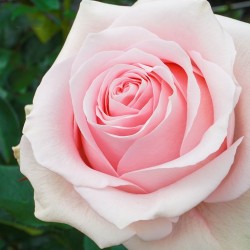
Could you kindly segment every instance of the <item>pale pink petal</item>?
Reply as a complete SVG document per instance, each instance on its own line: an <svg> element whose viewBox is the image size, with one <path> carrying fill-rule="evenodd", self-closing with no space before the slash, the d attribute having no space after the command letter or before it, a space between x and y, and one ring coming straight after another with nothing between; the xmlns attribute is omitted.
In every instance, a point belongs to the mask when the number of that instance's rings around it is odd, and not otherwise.
<svg viewBox="0 0 250 250"><path fill-rule="evenodd" d="M250 191L249 191L240 197L234 200L226 202L212 203L202 203L197 209L206 222L209 228L215 239L219 242L223 249L231 249L248 250L250 245Z"/></svg>
<svg viewBox="0 0 250 250"><path fill-rule="evenodd" d="M196 116L193 122L190 127L190 131L187 131L186 135L183 140L181 150L181 154L187 153L188 152L198 145L202 137L208 128L213 124L214 118L214 112L211 97L204 78L196 74L195 75L200 91L200 102ZM191 96L192 99L195 96Z"/></svg>
<svg viewBox="0 0 250 250"><path fill-rule="evenodd" d="M192 58L198 67L201 73L205 80L209 93L205 94L210 96L212 100L213 108L210 102L210 108L213 112L214 125L211 128L216 124L219 119L225 119L224 130L223 134L226 135L229 130L230 121L233 111L234 113L234 108L237 102L239 97L240 89L229 74L228 74L222 69L217 65L206 60L197 52L189 52ZM184 138L183 147L181 152L184 153L189 149L188 145L185 140L187 138ZM218 138L216 133L214 133L213 137ZM193 136L195 136L195 130L193 130ZM224 93L222 98L221 93ZM224 140L223 136L221 140ZM211 139L214 141L217 139Z"/></svg>
<svg viewBox="0 0 250 250"><path fill-rule="evenodd" d="M166 65L170 64L170 69L174 69L173 73L175 73L172 77L179 80L176 82L177 86L185 98L187 102L187 115L186 122L185 137L189 134L197 115L198 110L200 105L200 90L195 77L194 78L193 69L189 55L176 43L172 41L166 41L159 39L155 39L153 40L143 41L133 45L146 52L154 55L160 58L166 63ZM180 68L171 66L173 64L177 64ZM183 70L185 71L186 77L183 77ZM187 151L181 150L181 154ZM179 82L180 80L184 81L185 82ZM195 143L192 144L195 145Z"/></svg>
<svg viewBox="0 0 250 250"><path fill-rule="evenodd" d="M66 223L76 228L91 238L101 247L107 247L113 245L120 244L135 234L133 231L128 228L123 230L119 229L104 219L94 211L90 207L87 203L74 189L72 185L60 176L38 164L34 158L31 146L26 138L23 136L20 144L21 148L20 167L22 172L29 180L34 188L35 210L35 216L44 221Z"/></svg>
<svg viewBox="0 0 250 250"><path fill-rule="evenodd" d="M158 240L164 238L169 235L172 231L172 221L166 218L157 218L157 219L134 222L128 227L131 228L135 231L137 236L141 239L147 241Z"/></svg>
<svg viewBox="0 0 250 250"><path fill-rule="evenodd" d="M118 166L118 170L121 175L129 171L141 169L142 168L154 166L171 160L178 157L179 155L180 144L183 138L183 134L182 132L183 128L186 124L186 117L183 112L178 115L177 111L181 113L183 105L180 100L172 106L172 114L169 119L152 133L140 139L133 144L122 158ZM135 47L148 53L156 56L167 62L179 64L185 69L188 75L188 118L186 132L190 129L195 118L199 105L199 89L194 78L190 59L187 55L176 43L159 40L152 40L144 41L135 44ZM164 79L164 72L160 67L153 70ZM171 117L177 119L182 119L181 121L177 120L168 121ZM172 149L166 153L166 148ZM180 126L173 126L173 124L180 124ZM150 147L147 145L154 145L154 147ZM173 129L169 132L169 127ZM160 114L164 113L160 110ZM180 140L176 140L177 137Z"/></svg>
<svg viewBox="0 0 250 250"><path fill-rule="evenodd" d="M153 56L145 53L138 50L130 50L123 54L121 51L101 52L97 54L82 65L79 71L75 73L71 80L71 93L73 102L74 112L78 124L83 134L86 134L86 130L89 130L84 126L85 121L85 117L84 110L82 107L82 102L84 99L85 94L93 83L96 84L95 79L105 71L114 65L123 63L130 64L137 63L139 58L141 63L150 64L159 64L160 60ZM87 103L85 103L85 113L94 112L89 110ZM89 135L87 140L92 141ZM100 83L98 78L97 84ZM92 104L91 104L93 109L93 102ZM93 118L93 114L91 117Z"/></svg>
<svg viewBox="0 0 250 250"><path fill-rule="evenodd" d="M137 117L142 115L142 109L149 102L151 102L152 94L152 88L155 87L151 85L148 79L146 80L145 71L137 66L133 66L128 64L118 64L105 71L94 80L84 98L85 103L84 108L86 108L85 113L87 116L89 124L90 123L94 126L100 123L102 128L101 129L106 131L115 127L120 127L121 130L128 129L128 127L134 127L144 123L140 121ZM116 94L112 93L118 89L122 88L120 81L126 79L125 85L129 85L127 92ZM111 109L117 109L117 105L121 105L124 111L118 110L120 114L119 116L110 116ZM97 95L89 95L90 91L93 88L97 89ZM89 111L93 113L91 117L88 116ZM145 119L150 116L144 113ZM126 99L127 105L123 103ZM118 136L119 133L115 132ZM121 76L117 78L120 74ZM98 97L96 101L96 96Z"/></svg>
<svg viewBox="0 0 250 250"><path fill-rule="evenodd" d="M108 134L102 131L102 125L97 129L95 125L92 129L93 124L87 123L86 114L89 115L91 108L95 110L93 101L89 107L88 102L89 98L94 101L91 95L88 95L82 108L82 101L86 92L91 89L92 83L98 86L98 82L95 82L96 77L109 68L116 64L120 64L125 63L129 64L138 63L138 58L141 64L150 65L164 65L157 57L136 49L132 49L122 54L120 51L104 52L98 53L83 64L71 80L71 94L73 102L74 113L76 121L84 137L85 145L87 156L95 169L107 173L113 174L110 166L106 162L106 165L101 165L99 160L103 154L98 155L91 152L96 149L96 153L100 148L109 161L115 168L117 163L134 141L138 136L146 133L148 129L142 128L142 132L130 137L117 137ZM150 99L148 103L139 115L144 113L148 115L149 121L151 114ZM165 87L162 93L162 97L167 103L168 99L164 96L169 96L169 88ZM164 78L168 79L169 82L173 79L169 76L170 71L166 69ZM178 116L173 112L173 117L178 117L183 120L183 116ZM179 151L175 148L173 151L176 157ZM152 127L151 124L146 122L144 127ZM166 104L159 108L165 109ZM160 114L165 112L159 110ZM93 117L94 115L90 113L90 117ZM157 126L159 124L154 124L153 127ZM142 117L145 121L147 117ZM181 131L176 131L177 135ZM96 143L98 144L98 148L96 148ZM85 82L81 82L83 78ZM154 117L158 115L153 115ZM174 157L172 153L172 158Z"/></svg>
<svg viewBox="0 0 250 250"><path fill-rule="evenodd" d="M179 161L171 161L167 163L149 168L126 173L119 177L121 178L142 187L145 191L149 192L153 192L157 190L168 186L182 179L182 178L191 174L204 166L216 157L225 151L227 147L225 141L219 150L212 154L204 160L196 162L194 161L192 164L188 164L188 162L182 161L180 157Z"/></svg>
<svg viewBox="0 0 250 250"><path fill-rule="evenodd" d="M60 53L57 58L55 64L62 61L77 54L83 43L89 33L99 32L105 29L110 26L113 21L120 15L127 10L127 7L121 6L106 4L95 1L86 0L82 0L76 18L65 43Z"/></svg>
<svg viewBox="0 0 250 250"><path fill-rule="evenodd" d="M112 85L115 78L121 74L127 74L125 72L133 69L137 69L137 67L129 65L123 64L118 64L103 72L95 78L86 91L83 102L83 109L87 119L92 125L101 124L102 129L108 127L104 125L120 126L120 127L124 126L123 123L128 124L132 122L138 122L134 119L134 115L139 113L139 109L125 105L114 98L110 97L112 90L113 92ZM118 104L121 109L122 109L124 115L112 117L110 113L110 109L116 109ZM117 104L110 108L110 101ZM149 96L147 100L151 97ZM128 115L124 114L128 113Z"/></svg>
<svg viewBox="0 0 250 250"><path fill-rule="evenodd" d="M142 240L137 235L123 244L130 250L139 250L137 249L150 250L154 249L161 250L220 250L224 249L241 250L248 250L250 243L250 220L249 216L250 212L250 192L247 193L234 201L211 204L202 203L194 209L180 217L179 221L175 224L173 224L173 230L170 235L161 240L148 242Z"/></svg>
<svg viewBox="0 0 250 250"><path fill-rule="evenodd" d="M84 62L96 54L100 52L107 51L124 51L131 46L133 46L137 42L146 40L150 39L154 39L158 38L156 35L143 28L139 27L121 27L119 28L110 28L98 33L90 34L85 41L77 55L76 59L73 65L73 72L77 71L77 70L82 64Z"/></svg>
<svg viewBox="0 0 250 250"><path fill-rule="evenodd" d="M225 115L207 130L198 146L193 149L188 153L172 161L148 168L135 171L134 172L126 173L122 176L122 178L133 181L133 182L138 184L142 187L143 186L146 190L151 191L163 186L164 182L164 176L168 176L171 174L173 178L169 177L166 178L166 183L172 183L173 180L177 181L177 179L182 177L185 172L190 173L197 167L199 163L212 157L212 156L216 156L218 152L225 150L224 146L224 142L227 134L228 122L228 115ZM151 180L151 174L153 175L160 176L159 182L155 181L148 182ZM180 167L180 170L176 170L175 174L172 174L175 171L172 169L176 169ZM191 169L187 168L191 167ZM213 140L210 139L213 138Z"/></svg>
<svg viewBox="0 0 250 250"><path fill-rule="evenodd" d="M117 51L112 53L101 53L95 56L90 62L88 61L83 64L81 68L74 76L70 78L70 88L71 98L73 106L75 119L84 138L84 147L87 157L91 163L94 169L110 175L116 176L114 169L105 157L100 149L97 145L92 135L88 126L86 115L84 113L83 104L84 96L90 86L92 82L100 73L106 69L105 61L106 62L121 54ZM96 70L91 69L95 63Z"/></svg>
<svg viewBox="0 0 250 250"><path fill-rule="evenodd" d="M23 132L30 142L34 153L35 158L39 164L62 176L71 183L75 185L80 185L98 188L109 186L118 186L122 185L129 186L134 186L134 185L114 177L94 170L85 164L78 150L73 131L76 129L74 120L71 100L69 90L69 82L72 59L54 65L46 75L38 88L34 98L34 103L32 112L27 117ZM100 157L102 155L93 148L94 152ZM105 167L105 160L100 163Z"/></svg>
<svg viewBox="0 0 250 250"><path fill-rule="evenodd" d="M149 242L141 240L137 235L123 244L130 250L136 250L140 249L147 250L205 250L222 250L220 245L214 237L210 230L207 226L206 222L195 209L194 209L180 217L179 221L174 226L172 233L163 239Z"/></svg>
<svg viewBox="0 0 250 250"><path fill-rule="evenodd" d="M162 117L161 113L160 111L164 108L168 106L164 105L163 108L161 107L155 111L151 117L150 117L148 121L152 119L151 124L146 123L146 127L145 124L140 131L134 134L126 136L121 136L120 134L116 135L113 134L112 128L110 128L110 133L106 133L107 129L106 128L104 132L102 127L93 125L93 130L91 126L91 131L97 142L99 146L110 161L116 168L118 163L131 146L136 140L139 136L146 132L151 130L158 125L159 121ZM125 166L125 171L127 172L132 170L131 165L135 165L136 163L135 161L140 159L145 156L141 151L139 156L138 154L135 158L131 158L134 160L129 162L132 163ZM166 97L166 91L161 92L162 95L160 100L166 103L169 101ZM153 105L149 101L145 108L151 107ZM120 169L118 169L119 175L120 173ZM144 109L140 110L144 112ZM164 116L166 114L163 112ZM146 119L149 115L145 117Z"/></svg>
<svg viewBox="0 0 250 250"><path fill-rule="evenodd" d="M138 136L147 131L153 127L157 126L166 114L167 105L168 101L168 89L163 86L160 96L159 104L152 116L151 115L152 103L150 99L142 110L136 115L130 117L135 119L142 123L143 119L145 122L147 119L146 125L148 128L143 129L136 134L129 136L123 137L118 134L117 136L114 136L112 132L112 128L110 129L112 133L108 134L103 131L103 125L98 126L91 124L93 126L93 130L91 126L91 131L97 142L99 146L112 164L116 168L117 164L129 148L135 141ZM140 152L141 156L137 155L136 159L133 159L132 163L134 164L134 161L146 156ZM130 165L126 165L125 171L131 171ZM150 123L147 125L150 120L151 124ZM125 125L122 122L121 125ZM164 83L161 84L165 85Z"/></svg>
<svg viewBox="0 0 250 250"><path fill-rule="evenodd" d="M123 140L122 141L120 136L118 137L113 135L102 131L98 128L94 128L90 127L91 131L97 143L106 157L115 169L117 168L117 164L122 156L127 150L131 145L133 143L133 139L127 138Z"/></svg>
<svg viewBox="0 0 250 250"><path fill-rule="evenodd" d="M193 173L185 177L172 185L169 186L148 194L134 194L128 193L112 188L105 188L100 190L82 187L75 187L76 191L85 199L87 200L91 207L107 220L111 222L121 229L136 221L153 219L159 217L174 217L179 216L197 205L201 202L211 193L215 190L227 174L233 162L236 150L241 141L240 139L228 149L206 165Z"/></svg>
<svg viewBox="0 0 250 250"><path fill-rule="evenodd" d="M221 67L204 59L204 57L195 51L190 52L192 58L197 65L199 69L200 69L205 80L210 94L212 99L213 106L214 112L214 120L216 121L222 117L229 114L233 112L235 106L238 101L240 93L240 88L231 76L224 71ZM222 100L223 97L223 102Z"/></svg>
<svg viewBox="0 0 250 250"><path fill-rule="evenodd" d="M119 163L117 171L120 175L136 170L154 166L165 162L170 161L179 157L179 152L185 129L186 115L186 110L184 102L179 93L177 92L169 98L169 107L171 107L171 110L168 116L152 131L148 134L136 140L126 152L121 159ZM168 112L164 112L164 106L159 105L159 111L155 114L165 114ZM166 94L162 98L166 99ZM164 93L164 87L161 92Z"/></svg>
<svg viewBox="0 0 250 250"><path fill-rule="evenodd" d="M249 82L250 76L250 25L246 23L241 22L228 18L217 16L218 19L222 25L232 36L236 46L237 54L234 72L237 80L239 84L242 88L242 92L240 96L239 102L236 107L235 138L242 136L244 136L242 144L237 151L235 162L229 174L218 189L209 197L207 201L211 202L226 201L234 199L238 197L243 193L250 188L250 156L249 152L250 148L250 101L249 97L250 93L250 86Z"/></svg>
<svg viewBox="0 0 250 250"><path fill-rule="evenodd" d="M184 68L183 68L179 65L175 63L167 63L168 67L171 71L173 76L176 87L178 87L178 88L182 94L184 99L187 100L187 86L188 78L187 73L186 73Z"/></svg>
<svg viewBox="0 0 250 250"><path fill-rule="evenodd" d="M215 17L208 2L204 0L191 0L187 1L185 0L171 1L162 0L162 1L138 2L122 15L120 16L113 22L112 27L131 26L138 26L143 27L156 34L165 40L177 42L185 51L195 50L202 54L207 60L214 62L220 65L228 72L232 75L233 62L235 53L232 39L228 35L221 27ZM164 22L164 28L161 27Z"/></svg>

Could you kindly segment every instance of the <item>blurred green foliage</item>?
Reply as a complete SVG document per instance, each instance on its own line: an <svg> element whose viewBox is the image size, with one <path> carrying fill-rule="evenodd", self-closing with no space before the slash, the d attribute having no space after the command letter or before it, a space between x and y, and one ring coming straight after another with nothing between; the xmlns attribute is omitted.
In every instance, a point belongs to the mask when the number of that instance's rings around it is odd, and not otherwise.
<svg viewBox="0 0 250 250"><path fill-rule="evenodd" d="M52 64L60 50L73 22L80 0L32 0L6 1L0 0L0 249L13 250L19 249L54 250L70 249L75 250L81 249L90 250L100 249L92 241L76 230L66 225L42 222L36 219L33 214L34 208L33 191L28 181L24 179L20 172L12 153L11 147L18 144L21 135L21 131L24 121L24 106L31 103L35 90L40 82L42 77ZM249 8L235 9L229 4L224 5L225 1L209 1L214 5L223 5L216 9L217 13L240 19L249 20ZM104 2L121 5L132 5L135 0L105 0ZM108 248L114 250L125 250L122 246Z"/></svg>

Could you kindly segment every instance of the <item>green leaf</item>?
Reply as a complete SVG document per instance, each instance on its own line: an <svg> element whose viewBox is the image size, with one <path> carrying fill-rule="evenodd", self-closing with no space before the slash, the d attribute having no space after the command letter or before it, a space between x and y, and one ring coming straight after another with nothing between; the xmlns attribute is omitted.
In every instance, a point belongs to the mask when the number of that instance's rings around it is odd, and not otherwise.
<svg viewBox="0 0 250 250"><path fill-rule="evenodd" d="M31 0L35 5L37 7L42 10L48 11L51 10L58 10L60 7L60 1L58 0Z"/></svg>
<svg viewBox="0 0 250 250"><path fill-rule="evenodd" d="M0 237L0 249L4 249L5 243Z"/></svg>
<svg viewBox="0 0 250 250"><path fill-rule="evenodd" d="M22 17L24 15L29 13L36 12L37 10L33 8L30 6L29 6L22 4L15 4L17 5L7 6L12 10L11 19L13 21L15 21L18 17Z"/></svg>
<svg viewBox="0 0 250 250"><path fill-rule="evenodd" d="M33 216L34 211L33 190L30 184L27 180L23 179L23 175L21 174L18 166L0 166L0 206L1 210L0 217L0 223L7 225L12 226L20 230L22 230L30 234L36 235L42 232L37 227L46 225L45 223L38 220Z"/></svg>
<svg viewBox="0 0 250 250"><path fill-rule="evenodd" d="M2 248L4 249L13 250L11 249L25 250L29 249L31 250L35 249L36 250L77 250L82 243L76 242L79 245L74 245L75 243L72 239L67 236L71 232L66 231L62 234L51 227L41 235L30 235L23 231L8 225L4 225L0 223L0 228L1 236L0 236L3 240L3 244L8 247L11 243L12 248ZM64 241L68 241L66 245Z"/></svg>
<svg viewBox="0 0 250 250"><path fill-rule="evenodd" d="M86 236L84 238L84 250L100 250L100 249L91 239Z"/></svg>
<svg viewBox="0 0 250 250"><path fill-rule="evenodd" d="M0 87L0 98L5 99L6 98L8 94L7 91Z"/></svg>
<svg viewBox="0 0 250 250"><path fill-rule="evenodd" d="M7 226L13 228L17 230L21 230L19 231L24 232L27 234L34 236L43 234L44 231L42 229L30 227L31 226L22 225L22 224L15 221L12 218L8 216L7 217L3 215L4 213L4 212L1 208L0 210L0 225L5 226Z"/></svg>
<svg viewBox="0 0 250 250"><path fill-rule="evenodd" d="M46 1L42 0L45 2L49 9L54 10L58 10L60 7L60 1L58 0L44 0Z"/></svg>
<svg viewBox="0 0 250 250"><path fill-rule="evenodd" d="M14 90L20 93L25 93L27 88L29 87L35 78L38 70L34 67L26 67L28 68L23 67L23 68L16 69L15 74L13 71L13 74L11 76L12 86L12 90Z"/></svg>
<svg viewBox="0 0 250 250"><path fill-rule="evenodd" d="M67 225L63 224L55 223L49 223L43 222L39 220L34 217L34 210L33 189L31 185L27 179L22 175L18 166L4 166L0 165L0 224L6 225L22 231L31 235L38 235L42 234L45 230L49 230L55 233L60 234L65 231L76 230ZM65 233L62 238L67 238Z"/></svg>
<svg viewBox="0 0 250 250"><path fill-rule="evenodd" d="M111 247L111 250L127 250L127 248L126 248L122 245L117 246Z"/></svg>
<svg viewBox="0 0 250 250"><path fill-rule="evenodd" d="M45 14L41 13L37 12L39 13L31 13L27 14L28 19L29 19L31 27L36 35L42 43L47 43L60 29L60 25L56 23L56 20L54 15L53 18L55 19L49 18Z"/></svg>
<svg viewBox="0 0 250 250"><path fill-rule="evenodd" d="M100 249L91 239L86 236L84 238L84 250L100 250ZM106 250L128 250L122 245L118 245L120 246L115 246L103 249Z"/></svg>
<svg viewBox="0 0 250 250"><path fill-rule="evenodd" d="M0 122L1 120L0 127L0 153L5 161L7 163L8 163L13 159L12 154L12 146L14 146L18 144L20 136L20 128L18 120L16 115L14 111L8 102L1 97L0 98Z"/></svg>
<svg viewBox="0 0 250 250"><path fill-rule="evenodd" d="M58 242L64 246L64 249L71 250L82 249L83 241L83 234L77 230L73 228L69 228L71 229L65 230L57 234L55 238L56 238Z"/></svg>
<svg viewBox="0 0 250 250"><path fill-rule="evenodd" d="M9 62L10 58L10 51L5 49L0 49L0 75L1 73L4 69L5 69Z"/></svg>

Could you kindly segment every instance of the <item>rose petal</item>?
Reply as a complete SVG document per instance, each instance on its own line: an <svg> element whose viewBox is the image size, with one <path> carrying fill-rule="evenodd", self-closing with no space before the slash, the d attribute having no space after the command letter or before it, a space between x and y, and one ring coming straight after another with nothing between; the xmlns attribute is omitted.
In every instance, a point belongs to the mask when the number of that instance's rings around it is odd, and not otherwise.
<svg viewBox="0 0 250 250"><path fill-rule="evenodd" d="M223 117L228 116L225 120L225 124L228 125L223 129L225 129L224 134L228 133L228 128L230 124L231 113L234 113L234 108L237 102L239 97L240 89L232 79L230 75L223 71L219 66L208 61L202 58L200 54L196 52L190 52L190 55L201 71L204 78L209 91L206 95L210 96L212 100L213 107L210 106L210 109L213 110L213 117L215 125L217 121ZM184 153L189 149L193 149L188 146L187 138L184 138L182 150L181 152ZM194 127L192 132L194 133L193 136L197 136L197 132ZM223 93L223 102L221 102L221 93ZM198 140L196 140L193 142L191 138L191 145ZM217 137L216 133L214 133L214 137ZM199 118L201 117L197 115ZM221 139L224 140L224 138Z"/></svg>
<svg viewBox="0 0 250 250"><path fill-rule="evenodd" d="M249 191L237 199L227 202L221 202L212 204L206 203L201 204L198 208L198 210L206 222L211 232L217 240L221 245L223 249L240 249L245 250L249 249L250 243L250 216L249 218L250 210L250 191Z"/></svg>
<svg viewBox="0 0 250 250"><path fill-rule="evenodd" d="M139 250L137 249L150 250L154 249L161 250L183 250L181 249L190 250L222 250L219 244L210 231L206 224L204 220L195 209L180 217L180 219L174 228L172 233L164 239L150 242L141 240L137 235L123 244L130 250Z"/></svg>
<svg viewBox="0 0 250 250"><path fill-rule="evenodd" d="M213 106L210 94L204 78L196 74L195 76L200 90L200 102L199 104L197 113L190 127L189 131L187 130L186 129L186 134L183 140L181 148L181 154L184 154L188 152L198 145L201 140L202 137L209 127L213 124L214 118L214 113ZM194 98L193 94L190 98Z"/></svg>
<svg viewBox="0 0 250 250"><path fill-rule="evenodd" d="M129 227L135 230L137 236L141 239L147 241L158 240L163 238L170 234L172 231L172 223L169 219L165 218L158 218L153 220L139 221L131 224Z"/></svg>
<svg viewBox="0 0 250 250"><path fill-rule="evenodd" d="M164 107L159 106L160 108L157 114L165 114L170 113L166 117L153 131L146 135L136 140L130 147L122 157L118 165L117 171L121 175L136 170L154 166L162 163L167 162L179 157L179 152L184 133L185 127L186 115L185 104L177 91L174 95L169 98L169 108L170 112L164 113ZM166 98L164 94L162 98Z"/></svg>
<svg viewBox="0 0 250 250"><path fill-rule="evenodd" d="M193 50L197 51L203 55L203 57L222 66L228 73L232 74L233 64L235 53L234 46L231 38L220 26L214 15L208 2L204 0L199 1L195 0L185 1L187 0L169 1L161 0L163 1L157 1L157 5L153 0L149 2L139 1L126 12L117 18L110 27L131 26L140 26L156 34L165 40L177 42L185 51L189 51ZM161 27L164 22L164 28Z"/></svg>
<svg viewBox="0 0 250 250"><path fill-rule="evenodd" d="M60 62L78 53L80 48L85 40L89 33L99 32L105 29L120 15L128 9L124 6L120 6L101 3L96 1L82 0L74 22L69 34L63 47L55 62L56 63Z"/></svg>
<svg viewBox="0 0 250 250"><path fill-rule="evenodd" d="M96 127L92 129L93 124L87 122L84 112L89 113L89 107L86 102L83 110L82 106L82 102L84 95L88 90L91 85L96 78L96 75L99 75L106 70L116 64L126 63L130 64L137 63L139 58L140 63L147 65L155 65L165 66L157 57L136 49L130 49L124 53L117 51L100 52L91 58L81 66L77 72L71 80L71 96L72 96L75 118L80 129L86 141L85 148L86 148L87 156L93 165L92 166L97 170L112 174L111 168L106 166L100 165L99 159L102 154L100 156L89 150L96 147L95 143L97 142L99 148L95 150L101 149L104 154L107 158L115 167L116 163L132 144L136 137L140 136L147 131L151 124L145 123L145 129L143 128L141 133L133 136L124 138L121 137L117 138L111 134L111 135L102 132L102 126L100 126L98 130ZM164 78L167 78L166 82L171 83L170 71L166 70ZM177 155L177 150L173 150L174 153L170 156L173 158L173 154ZM166 88L165 93L170 91ZM84 84L82 84L82 79L84 79ZM114 157L108 156L112 154ZM173 112L173 117L176 116ZM168 101L165 97L166 101ZM93 102L92 107L93 109Z"/></svg>
<svg viewBox="0 0 250 250"><path fill-rule="evenodd" d="M204 160L200 161L186 162L181 159L180 157L178 161L171 161L167 163L157 166L152 167L147 169L143 169L131 172L126 173L119 178L121 178L130 182L136 184L141 187L148 192L152 192L170 185L180 180L184 177L189 175L206 165L209 162L226 150L226 142L224 142L219 150L212 154Z"/></svg>
<svg viewBox="0 0 250 250"><path fill-rule="evenodd" d="M250 87L249 81L250 77L250 46L249 48L250 40L250 25L246 23L241 22L228 18L217 16L218 19L222 25L232 36L235 42L237 53L235 68L235 75L238 82L242 88L242 92L235 112L236 115L235 139L243 135L244 139L237 152L235 162L229 174L219 187L206 201L210 202L229 201L238 197L250 188L250 157L249 153L250 145L250 113L249 109L250 105L249 99Z"/></svg>
<svg viewBox="0 0 250 250"><path fill-rule="evenodd" d="M163 60L167 65L168 63L172 64L172 63L176 64L184 69L187 76L187 81L181 83L181 86L178 86L181 92L187 100L187 116L186 129L185 134L187 135L189 133L195 119L196 118L200 103L200 90L195 78L193 74L193 69L190 58L186 52L176 43L171 41L166 41L159 39L144 41L138 43L134 45L138 48L148 53L152 54ZM185 91L184 93L182 86L186 84ZM179 72L175 71L177 73L176 78L178 78ZM175 75L172 76L175 78ZM183 74L181 71L181 75Z"/></svg>
<svg viewBox="0 0 250 250"><path fill-rule="evenodd" d="M199 250L219 250L223 249L248 250L250 243L250 222L249 218L250 210L250 191L241 197L233 201L223 203L209 204L201 204L201 205L180 217L179 221L174 225L173 232L163 240L153 241L150 242L141 240L137 235L123 244L130 250L144 249L147 250L155 249L160 250L172 249Z"/></svg>
<svg viewBox="0 0 250 250"><path fill-rule="evenodd" d="M208 87L212 100L214 112L214 119L215 121L224 116L233 112L235 106L238 101L240 93L240 88L231 76L224 71L219 66L204 59L205 58L198 53L194 51L190 52L192 58L198 67L201 71ZM221 93L223 93L223 103L221 100Z"/></svg>
<svg viewBox="0 0 250 250"><path fill-rule="evenodd" d="M35 216L44 221L50 221L64 223L68 224L76 228L94 240L101 248L113 245L120 244L135 234L133 231L128 228L123 230L118 229L112 224L108 222L90 208L86 201L76 192L71 184L63 178L38 164L34 158L31 146L27 139L23 135L21 142L21 151L20 166L22 173L26 175L34 188L35 208Z"/></svg>
<svg viewBox="0 0 250 250"><path fill-rule="evenodd" d="M30 142L33 150L36 161L41 165L62 176L71 183L75 185L81 185L95 188L99 188L111 185L120 186L136 186L115 177L93 170L85 164L78 151L73 132L74 130L74 120L69 88L69 76L72 63L72 58L61 63L54 65L46 75L37 90L34 100L33 110L27 117L23 132ZM100 158L102 153L94 151L97 149L91 148ZM101 163L105 167L105 158Z"/></svg>
<svg viewBox="0 0 250 250"><path fill-rule="evenodd" d="M72 71L76 73L77 69L82 65L81 64L100 52L107 51L124 51L131 46L132 46L137 42L145 40L158 38L156 35L143 28L139 27L121 27L117 28L113 28L107 29L102 32L91 34L87 37L78 53L73 65Z"/></svg>
<svg viewBox="0 0 250 250"><path fill-rule="evenodd" d="M106 188L99 190L82 187L76 187L76 191L85 199L88 201L91 207L107 220L113 223L119 228L123 228L136 221L153 219L159 217L175 217L184 213L194 207L202 201L217 188L228 172L233 162L235 153L238 146L241 142L241 138L228 149L206 165L192 174L185 177L172 185L161 189L149 194L131 194L112 188ZM112 202L106 202L112 200Z"/></svg>
<svg viewBox="0 0 250 250"><path fill-rule="evenodd" d="M150 242L141 240L137 235L123 244L130 250L144 249L147 250L155 249L160 250L172 249L199 250L219 250L223 249L248 250L250 243L250 222L249 218L250 208L250 191L241 197L233 201L214 204L201 204L201 205L180 217L178 223L174 224L173 232L163 240L153 241Z"/></svg>

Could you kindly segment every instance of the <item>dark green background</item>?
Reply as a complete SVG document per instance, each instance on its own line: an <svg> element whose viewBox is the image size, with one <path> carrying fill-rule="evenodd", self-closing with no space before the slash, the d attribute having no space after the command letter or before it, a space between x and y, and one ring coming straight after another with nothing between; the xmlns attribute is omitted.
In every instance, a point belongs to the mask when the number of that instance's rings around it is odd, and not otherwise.
<svg viewBox="0 0 250 250"><path fill-rule="evenodd" d="M23 179L12 153L11 147L18 144L21 135L21 131L24 121L24 114L23 109L26 104L32 103L34 92L44 74L54 61L64 42L73 21L80 1L76 0L40 0L0 1L0 249L18 249L55 250L59 249L76 250L80 249L91 250L99 249L93 242L76 230L66 225L42 222L34 218L33 214L34 208L32 189L28 181ZM217 13L249 22L249 7L233 9L240 6L231 5L229 0L225 6L225 1L210 1L213 6L224 5L215 9ZM134 0L106 0L105 2L122 5L131 5ZM110 249L121 250L125 247L119 246Z"/></svg>

